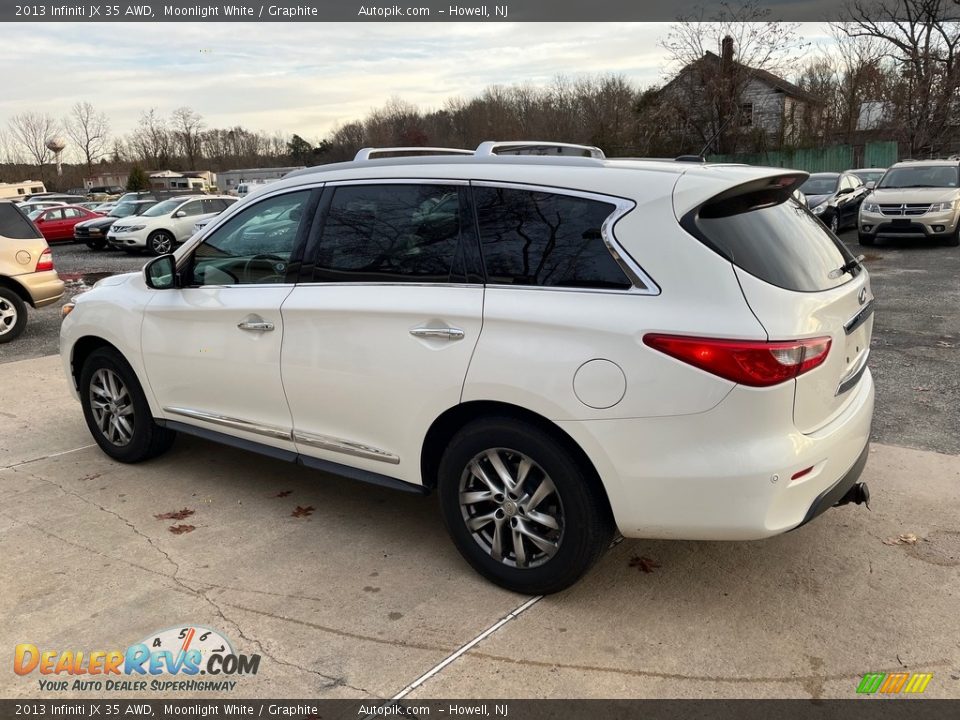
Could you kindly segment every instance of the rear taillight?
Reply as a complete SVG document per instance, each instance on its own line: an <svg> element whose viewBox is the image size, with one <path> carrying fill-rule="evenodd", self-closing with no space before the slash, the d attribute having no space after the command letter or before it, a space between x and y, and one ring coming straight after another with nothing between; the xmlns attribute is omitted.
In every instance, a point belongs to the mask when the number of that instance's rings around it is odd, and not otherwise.
<svg viewBox="0 0 960 720"><path fill-rule="evenodd" d="M54 268L53 260L51 250L47 247L41 254L36 267L36 272L47 271L53 270Z"/></svg>
<svg viewBox="0 0 960 720"><path fill-rule="evenodd" d="M645 344L670 356L706 371L737 383L755 387L768 387L794 378L815 368L825 361L832 343L830 337L822 337L791 341L748 341L656 334L646 334L643 339Z"/></svg>

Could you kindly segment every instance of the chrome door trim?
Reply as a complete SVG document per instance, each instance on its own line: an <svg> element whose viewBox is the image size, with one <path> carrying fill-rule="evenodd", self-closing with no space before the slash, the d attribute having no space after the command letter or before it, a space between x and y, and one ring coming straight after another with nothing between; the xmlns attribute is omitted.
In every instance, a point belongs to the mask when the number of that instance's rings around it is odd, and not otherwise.
<svg viewBox="0 0 960 720"><path fill-rule="evenodd" d="M250 421L188 408L176 407L163 407L165 412L193 419L211 423L280 440L292 441L291 431L280 427L258 423Z"/></svg>
<svg viewBox="0 0 960 720"><path fill-rule="evenodd" d="M874 300L871 298L855 315L846 322L844 326L845 334L850 335L862 325L866 322L866 320L874 313Z"/></svg>
<svg viewBox="0 0 960 720"><path fill-rule="evenodd" d="M659 295L661 291L657 284L629 254L614 236L613 229L617 222L636 207L636 202L628 199L599 193L542 185L490 180L473 180L470 185L478 187L498 187L576 197L604 202L615 206L614 210L604 221L601 227L601 237L608 251L630 281L633 287L627 290L622 290L599 288L572 288L580 292L593 290L610 293L621 293L651 295ZM542 287L546 290L561 290L565 289L543 286L504 285L518 289L529 289L533 287Z"/></svg>
<svg viewBox="0 0 960 720"><path fill-rule="evenodd" d="M396 455L380 449L363 444L329 436L294 430L292 436L295 442L304 444L313 447L362 458L375 460L392 464L399 464L400 458Z"/></svg>
<svg viewBox="0 0 960 720"><path fill-rule="evenodd" d="M409 333L413 336L418 337L443 339L451 341L463 339L465 335L463 329L451 327L447 328L421 327L409 329Z"/></svg>

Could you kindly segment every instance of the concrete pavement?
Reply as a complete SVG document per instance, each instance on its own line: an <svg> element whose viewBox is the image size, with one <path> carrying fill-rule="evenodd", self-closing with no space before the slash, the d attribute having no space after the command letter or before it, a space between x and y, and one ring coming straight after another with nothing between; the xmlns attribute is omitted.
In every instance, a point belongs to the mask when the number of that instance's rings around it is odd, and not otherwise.
<svg viewBox="0 0 960 720"><path fill-rule="evenodd" d="M149 463L131 467L109 461L91 442L78 405L69 395L56 356L0 365L0 649L9 658L0 674L0 697L51 697L38 688L38 675L16 676L8 664L17 643L33 642L45 649L118 650L164 628L197 624L218 628L240 652L262 654L259 674L240 678L236 697L392 697L528 600L482 581L461 560L442 530L435 500L395 493L182 436L169 454ZM863 673L902 670L934 673L926 696L960 697L960 457L875 444L865 475L874 493L873 509L835 508L805 528L769 541L745 543L623 541L579 586L538 601L414 689L410 697L851 697ZM634 556L650 557L661 566L647 575L629 564ZM195 511L182 521L156 519L156 515L185 508ZM883 543L903 532L921 538L915 545ZM179 523L196 528L179 536L168 529ZM297 507L314 509L305 517L290 516ZM55 697L96 697L76 692Z"/></svg>

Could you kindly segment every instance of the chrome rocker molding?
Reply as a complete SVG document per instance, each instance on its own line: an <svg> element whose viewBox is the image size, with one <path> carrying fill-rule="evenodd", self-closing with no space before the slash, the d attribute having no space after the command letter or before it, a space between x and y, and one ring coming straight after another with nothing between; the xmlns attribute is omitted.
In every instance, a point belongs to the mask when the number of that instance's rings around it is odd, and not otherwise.
<svg viewBox="0 0 960 720"><path fill-rule="evenodd" d="M376 460L392 464L399 464L400 457L374 447L337 438L298 431L290 431L282 428L187 408L175 407L164 407L165 412L264 436L303 444L322 449L368 459Z"/></svg>
<svg viewBox="0 0 960 720"><path fill-rule="evenodd" d="M256 453L276 459L282 460L350 479L412 494L426 495L430 492L428 488L377 473L321 459L301 455L297 453L185 423L157 418L155 422L159 425L186 434L202 438L228 446Z"/></svg>

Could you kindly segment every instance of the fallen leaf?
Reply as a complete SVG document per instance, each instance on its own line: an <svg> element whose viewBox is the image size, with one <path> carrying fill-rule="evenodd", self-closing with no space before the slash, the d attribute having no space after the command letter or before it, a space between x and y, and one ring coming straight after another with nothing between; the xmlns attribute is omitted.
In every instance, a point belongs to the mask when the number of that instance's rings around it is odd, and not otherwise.
<svg viewBox="0 0 960 720"><path fill-rule="evenodd" d="M80 480L78 481L87 481L96 479L102 476L99 472L96 474L87 475L78 479Z"/></svg>
<svg viewBox="0 0 960 720"><path fill-rule="evenodd" d="M644 573L652 573L655 568L660 568L661 566L658 562L644 556L634 556L629 562L629 567L635 567Z"/></svg>
<svg viewBox="0 0 960 720"><path fill-rule="evenodd" d="M179 525L171 526L169 527L169 531L174 534L179 535L191 532L196 529L194 525L180 524Z"/></svg>
<svg viewBox="0 0 960 720"><path fill-rule="evenodd" d="M184 507L182 510L159 514L155 515L155 518L159 520L181 520L193 515L195 511Z"/></svg>
<svg viewBox="0 0 960 720"><path fill-rule="evenodd" d="M923 392L928 392L931 388L923 386L919 386L913 388L914 391Z"/></svg>
<svg viewBox="0 0 960 720"><path fill-rule="evenodd" d="M316 509L312 506L303 507L298 505L295 510L291 514L292 517L308 517Z"/></svg>
<svg viewBox="0 0 960 720"><path fill-rule="evenodd" d="M894 537L890 537L883 540L883 544L891 546L898 545L915 545L918 541L917 536L913 533L904 533Z"/></svg>
<svg viewBox="0 0 960 720"><path fill-rule="evenodd" d="M285 491L281 491L274 495L273 497L275 497L280 498L289 496L292 492L293 491L286 490Z"/></svg>

